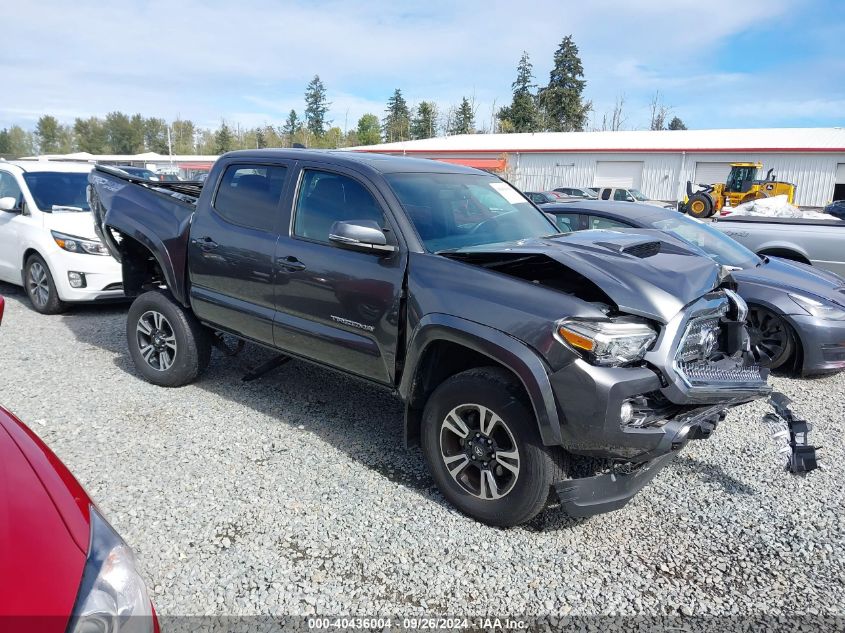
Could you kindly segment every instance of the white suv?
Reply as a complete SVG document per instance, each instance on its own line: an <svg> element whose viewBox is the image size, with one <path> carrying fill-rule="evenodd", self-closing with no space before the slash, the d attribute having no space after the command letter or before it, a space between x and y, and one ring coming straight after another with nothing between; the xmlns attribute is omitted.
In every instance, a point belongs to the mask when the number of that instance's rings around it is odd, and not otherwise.
<svg viewBox="0 0 845 633"><path fill-rule="evenodd" d="M61 312L68 302L81 302L123 297L121 268L96 236L93 220L87 201L87 177L92 165L44 161L0 161L0 280L24 286L34 308L40 313L53 314Z"/></svg>

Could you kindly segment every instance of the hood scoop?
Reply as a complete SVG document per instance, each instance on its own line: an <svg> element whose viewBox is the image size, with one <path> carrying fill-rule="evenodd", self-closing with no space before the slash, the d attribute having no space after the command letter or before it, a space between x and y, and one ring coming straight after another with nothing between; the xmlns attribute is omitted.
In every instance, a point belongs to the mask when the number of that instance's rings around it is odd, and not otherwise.
<svg viewBox="0 0 845 633"><path fill-rule="evenodd" d="M628 243L599 242L596 244L622 254L626 254L643 259L654 256L661 252L662 243L658 241L646 241L632 244Z"/></svg>

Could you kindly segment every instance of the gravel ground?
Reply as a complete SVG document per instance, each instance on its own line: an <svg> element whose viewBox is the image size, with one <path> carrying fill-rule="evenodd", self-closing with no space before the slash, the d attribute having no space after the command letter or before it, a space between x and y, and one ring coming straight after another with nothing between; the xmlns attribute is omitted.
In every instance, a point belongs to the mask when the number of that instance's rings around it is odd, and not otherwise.
<svg viewBox="0 0 845 633"><path fill-rule="evenodd" d="M24 419L65 462L136 551L157 609L161 615L378 615L481 614L521 616L646 614L750 616L819 613L826 617L841 615L845 604L845 528L842 524L845 450L842 428L845 374L801 381L776 377L773 385L796 400L798 412L815 422L814 440L830 468L801 477L780 471L773 446L759 420L766 406L756 403L734 410L710 441L694 442L623 510L584 521L569 520L551 508L526 527L504 530L488 528L457 513L434 488L420 452L401 448L401 405L383 390L295 361L250 384L239 381L246 368L267 357L266 351L250 346L234 361L215 353L209 372L195 385L172 390L151 386L136 375L124 345L125 306L85 306L56 317L37 315L18 288L0 283L8 304L0 335L0 402Z"/></svg>

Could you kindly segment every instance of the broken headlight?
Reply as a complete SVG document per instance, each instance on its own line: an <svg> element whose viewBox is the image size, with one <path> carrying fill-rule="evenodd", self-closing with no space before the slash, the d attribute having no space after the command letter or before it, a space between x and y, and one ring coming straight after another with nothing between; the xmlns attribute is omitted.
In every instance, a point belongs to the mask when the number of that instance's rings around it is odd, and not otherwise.
<svg viewBox="0 0 845 633"><path fill-rule="evenodd" d="M657 337L657 332L647 323L638 319L626 317L604 321L564 320L556 324L556 338L578 352L591 363L600 366L618 366L632 363L641 360L647 350Z"/></svg>

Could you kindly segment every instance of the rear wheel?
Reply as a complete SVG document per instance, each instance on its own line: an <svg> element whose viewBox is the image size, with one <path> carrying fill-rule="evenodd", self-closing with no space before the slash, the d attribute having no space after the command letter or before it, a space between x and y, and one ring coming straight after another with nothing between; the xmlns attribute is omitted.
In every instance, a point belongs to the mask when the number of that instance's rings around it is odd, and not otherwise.
<svg viewBox="0 0 845 633"><path fill-rule="evenodd" d="M131 305L127 319L127 338L130 354L137 369L147 381L161 386L175 387L187 384L196 379L209 365L211 350L211 338L209 330L201 324L192 313L176 303L170 296L156 290L140 295Z"/></svg>
<svg viewBox="0 0 845 633"><path fill-rule="evenodd" d="M687 212L690 216L698 218L705 218L711 216L714 211L714 203L712 197L707 194L701 193L696 193L689 197L687 205Z"/></svg>
<svg viewBox="0 0 845 633"><path fill-rule="evenodd" d="M26 261L24 273L25 288L34 309L43 314L57 314L66 310L67 306L59 297L52 275L44 259L37 254L33 254Z"/></svg>
<svg viewBox="0 0 845 633"><path fill-rule="evenodd" d="M545 506L556 469L550 454L541 442L534 414L526 402L520 385L504 370L493 367L468 370L451 377L438 386L427 402L423 415L422 440L424 454L437 485L446 498L461 511L487 524L499 526L513 526L529 520Z"/></svg>
<svg viewBox="0 0 845 633"><path fill-rule="evenodd" d="M771 311L758 306L749 306L748 325L751 346L751 350L756 362L762 366L776 369L786 364L794 354L796 347L796 340L790 326L782 317Z"/></svg>

